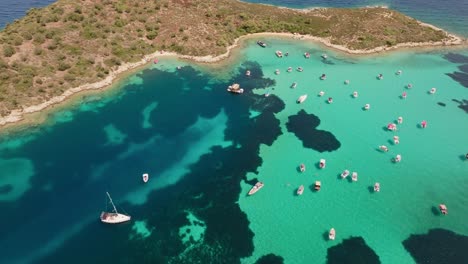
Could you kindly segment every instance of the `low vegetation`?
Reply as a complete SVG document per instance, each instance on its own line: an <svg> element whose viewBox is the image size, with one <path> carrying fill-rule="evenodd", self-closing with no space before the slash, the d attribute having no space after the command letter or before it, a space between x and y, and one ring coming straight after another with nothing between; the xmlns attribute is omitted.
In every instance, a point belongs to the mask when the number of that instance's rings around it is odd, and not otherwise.
<svg viewBox="0 0 468 264"><path fill-rule="evenodd" d="M448 38L444 32L421 26L413 19L394 11L382 8L342 9L315 9L307 12L269 6L245 3L234 0L205 1L201 0L147 0L143 1L121 0L59 0L55 3L42 9L31 9L24 18L6 26L0 33L0 117L9 114L11 110L40 103L62 93L69 88L101 80L122 63L140 60L145 55L160 50L173 51L181 54L198 56L223 54L237 37L251 33L264 32L291 32L329 38L331 43L345 46L351 49L368 49L380 46L389 46L404 42L415 42L438 41Z"/></svg>

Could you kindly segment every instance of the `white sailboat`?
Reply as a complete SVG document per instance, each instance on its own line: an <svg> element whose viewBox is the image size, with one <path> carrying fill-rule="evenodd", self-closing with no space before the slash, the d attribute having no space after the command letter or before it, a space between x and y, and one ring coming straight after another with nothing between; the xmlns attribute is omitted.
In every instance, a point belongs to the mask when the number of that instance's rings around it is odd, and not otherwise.
<svg viewBox="0 0 468 264"><path fill-rule="evenodd" d="M109 193L107 191L106 193L111 204L113 208L113 212L101 212L100 218L102 223L114 224L126 222L131 220L131 216L119 213L116 208Z"/></svg>

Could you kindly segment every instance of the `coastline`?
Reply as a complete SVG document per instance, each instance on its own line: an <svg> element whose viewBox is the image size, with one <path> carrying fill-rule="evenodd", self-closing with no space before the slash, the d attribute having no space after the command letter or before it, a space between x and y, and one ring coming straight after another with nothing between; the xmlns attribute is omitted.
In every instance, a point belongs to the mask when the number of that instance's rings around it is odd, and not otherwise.
<svg viewBox="0 0 468 264"><path fill-rule="evenodd" d="M281 37L292 38L298 40L309 40L320 43L329 48L332 48L350 54L369 54L395 50L401 48L430 47L440 47L460 45L466 45L467 41L459 36L449 33L433 25L417 21L421 25L430 27L436 30L440 30L446 33L449 40L436 42L418 42L400 43L393 46L383 46L365 50L353 50L341 45L336 45L331 43L329 38L324 38L307 35L302 35L295 33L288 33L264 32L244 35L234 40L234 43L226 48L226 52L217 56L210 55L197 57L197 56L182 55L173 52L159 51L144 56L140 61L128 63L124 63L115 70L111 71L108 76L99 82L91 83L87 83L74 88L69 89L62 94L40 104L14 110L7 116L0 118L0 130L8 125L12 125L25 120L25 115L39 112L54 105L62 103L72 96L84 91L97 90L102 90L112 85L122 75L130 71L135 70L148 64L153 62L154 58L169 57L175 57L201 63L213 63L221 61L227 58L231 55L232 50L239 46L239 42L258 37Z"/></svg>

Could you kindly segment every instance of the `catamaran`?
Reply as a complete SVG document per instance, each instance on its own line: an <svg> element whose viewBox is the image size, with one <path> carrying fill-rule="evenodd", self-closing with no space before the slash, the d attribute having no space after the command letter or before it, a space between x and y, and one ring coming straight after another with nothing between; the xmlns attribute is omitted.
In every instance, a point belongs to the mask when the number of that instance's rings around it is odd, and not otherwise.
<svg viewBox="0 0 468 264"><path fill-rule="evenodd" d="M113 208L113 212L105 212L103 211L100 216L101 222L110 224L114 224L126 222L131 220L131 216L119 213L116 208L109 193L107 191L106 193L108 198Z"/></svg>

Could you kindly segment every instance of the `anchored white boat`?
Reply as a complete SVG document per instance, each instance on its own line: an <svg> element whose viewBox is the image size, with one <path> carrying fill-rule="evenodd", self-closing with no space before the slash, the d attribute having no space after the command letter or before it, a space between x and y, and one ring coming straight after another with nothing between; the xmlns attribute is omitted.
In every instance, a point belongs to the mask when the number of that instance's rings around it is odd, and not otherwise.
<svg viewBox="0 0 468 264"><path fill-rule="evenodd" d="M353 97L356 98L358 97L358 92L356 91L353 92Z"/></svg>
<svg viewBox="0 0 468 264"><path fill-rule="evenodd" d="M352 181L357 181L358 179L358 173L357 172L353 172L352 175Z"/></svg>
<svg viewBox="0 0 468 264"><path fill-rule="evenodd" d="M400 162L401 160L401 155L399 154L397 155L396 156L394 159L395 162Z"/></svg>
<svg viewBox="0 0 468 264"><path fill-rule="evenodd" d="M236 83L233 84L229 86L228 85L227 91L232 93L241 94L244 92L244 89L240 88L240 85Z"/></svg>
<svg viewBox="0 0 468 264"><path fill-rule="evenodd" d="M318 95L321 97L326 93L324 91L320 91Z"/></svg>
<svg viewBox="0 0 468 264"><path fill-rule="evenodd" d="M261 189L264 185L262 182L257 182L251 189L248 194L251 195L255 194L257 191Z"/></svg>
<svg viewBox="0 0 468 264"><path fill-rule="evenodd" d="M113 212L101 212L100 218L102 223L114 224L126 222L131 220L131 216L119 213L116 208L109 193L107 191L106 193L108 198L113 208Z"/></svg>
<svg viewBox="0 0 468 264"><path fill-rule="evenodd" d="M300 170L301 172L305 172L306 168L305 164L300 164Z"/></svg>
<svg viewBox="0 0 468 264"><path fill-rule="evenodd" d="M341 175L341 176L343 179L347 177L348 175L349 177L350 171L346 169L346 170L343 171Z"/></svg>
<svg viewBox="0 0 468 264"><path fill-rule="evenodd" d="M320 159L319 163L319 167L322 169L326 167L326 160L324 159Z"/></svg>
<svg viewBox="0 0 468 264"><path fill-rule="evenodd" d="M144 183L148 182L149 178L149 174L147 173L146 173L142 175L142 179Z"/></svg>
<svg viewBox="0 0 468 264"><path fill-rule="evenodd" d="M303 95L302 95L297 99L297 103L303 103L307 98L307 94Z"/></svg>
<svg viewBox="0 0 468 264"><path fill-rule="evenodd" d="M430 88L432 89L428 92L431 94L435 94L436 92L436 88Z"/></svg>
<svg viewBox="0 0 468 264"><path fill-rule="evenodd" d="M369 110L370 108L370 104L365 104L364 108L365 110Z"/></svg>
<svg viewBox="0 0 468 264"><path fill-rule="evenodd" d="M291 88L296 88L297 86L297 82L293 82L291 86Z"/></svg>
<svg viewBox="0 0 468 264"><path fill-rule="evenodd" d="M329 239L331 240L335 240L336 232L334 228L331 228L329 232Z"/></svg>
<svg viewBox="0 0 468 264"><path fill-rule="evenodd" d="M388 151L388 147L384 145L380 145L382 146L378 146L380 147L378 148L384 152L387 152Z"/></svg>
<svg viewBox="0 0 468 264"><path fill-rule="evenodd" d="M300 185L297 191L297 195L302 195L304 190L304 185Z"/></svg>
<svg viewBox="0 0 468 264"><path fill-rule="evenodd" d="M278 50L275 52L275 53L277 57L282 58L283 56L282 52Z"/></svg>
<svg viewBox="0 0 468 264"><path fill-rule="evenodd" d="M374 192L379 192L380 190L380 183L376 182L374 185Z"/></svg>

